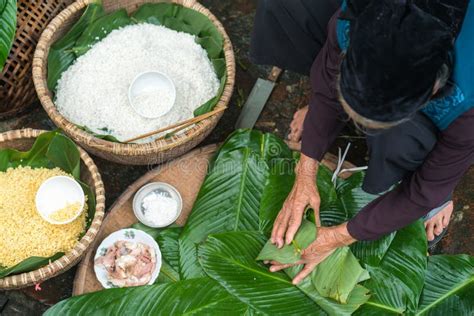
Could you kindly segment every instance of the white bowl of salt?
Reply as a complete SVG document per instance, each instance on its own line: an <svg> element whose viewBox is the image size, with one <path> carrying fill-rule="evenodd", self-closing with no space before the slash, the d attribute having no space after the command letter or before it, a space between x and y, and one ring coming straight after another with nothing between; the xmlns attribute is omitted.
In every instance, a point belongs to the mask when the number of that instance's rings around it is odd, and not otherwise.
<svg viewBox="0 0 474 316"><path fill-rule="evenodd" d="M155 228L161 228L166 227L174 223L180 215L182 210L183 204L181 195L174 187L166 183L160 182L155 182L143 186L135 195L133 201L133 211L138 220L144 225Z"/></svg>

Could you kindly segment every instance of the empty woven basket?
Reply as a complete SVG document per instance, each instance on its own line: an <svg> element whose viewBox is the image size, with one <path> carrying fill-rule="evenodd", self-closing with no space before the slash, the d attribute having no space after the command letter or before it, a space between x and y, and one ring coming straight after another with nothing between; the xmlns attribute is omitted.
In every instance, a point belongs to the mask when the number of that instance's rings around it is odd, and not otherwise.
<svg viewBox="0 0 474 316"><path fill-rule="evenodd" d="M90 226L86 233L77 243L73 250L58 259L43 267L34 271L24 273L0 278L0 290L5 289L13 289L25 287L40 283L48 279L58 275L68 270L81 260L82 257L94 240L101 226L104 215L105 203L105 194L103 182L96 166L88 154L79 147L81 162L81 180L90 186L91 190L95 191L96 199L96 208L94 217ZM11 148L24 151L29 150L36 139L44 131L29 129L18 130L0 133L0 149Z"/></svg>
<svg viewBox="0 0 474 316"><path fill-rule="evenodd" d="M14 43L11 51L3 70L0 74L0 119L5 119L21 113L31 107L37 101L31 74L34 51L37 43L43 30L56 15L74 0L44 0L42 1L18 0L17 23L17 29Z"/></svg>
<svg viewBox="0 0 474 316"><path fill-rule="evenodd" d="M200 143L215 127L222 116L223 112L218 113L183 131L175 134L171 137L144 144L128 144L111 142L97 138L79 128L59 113L53 101L52 95L47 86L47 58L51 45L65 34L83 13L87 5L95 0L79 0L72 4L58 15L45 30L39 41L35 55L33 67L33 74L36 90L41 103L53 122L82 147L94 154L108 160L124 164L137 165L158 164L179 156L189 151ZM171 2L190 8L203 14L209 18L223 36L224 40L224 53L226 61L227 80L225 88L221 98L215 109L226 107L230 100L233 90L235 79L235 62L233 49L229 38L222 25L210 11L194 0L102 0L105 11L110 12L124 7L129 13L133 12L144 3Z"/></svg>

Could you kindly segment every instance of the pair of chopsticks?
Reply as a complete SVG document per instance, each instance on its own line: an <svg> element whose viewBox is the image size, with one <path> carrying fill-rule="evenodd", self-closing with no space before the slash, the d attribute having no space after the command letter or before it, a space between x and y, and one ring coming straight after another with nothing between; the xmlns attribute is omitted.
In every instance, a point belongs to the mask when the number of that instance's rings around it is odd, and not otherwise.
<svg viewBox="0 0 474 316"><path fill-rule="evenodd" d="M157 139L158 140L164 138L171 133L173 134L190 126L198 123L214 115L224 111L228 107L220 107L220 108L196 117L174 124L145 134L126 140L124 143L128 143L143 139L158 134L168 131L172 130L171 132Z"/></svg>

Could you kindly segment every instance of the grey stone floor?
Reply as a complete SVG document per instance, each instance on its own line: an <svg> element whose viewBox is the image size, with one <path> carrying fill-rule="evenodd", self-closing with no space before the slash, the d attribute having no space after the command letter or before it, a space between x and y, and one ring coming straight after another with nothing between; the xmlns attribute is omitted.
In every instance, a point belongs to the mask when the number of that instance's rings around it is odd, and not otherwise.
<svg viewBox="0 0 474 316"><path fill-rule="evenodd" d="M240 112L240 108L258 77L266 77L269 71L269 67L259 67L251 64L248 58L249 40L257 0L203 0L202 3L209 8L222 21L228 32L234 45L237 61L237 77L235 91L230 107L213 133L205 141L202 145L223 141L228 134L232 132L234 124ZM275 133L281 137L286 135L294 110L307 104L309 88L307 78L291 73L285 73L282 77L263 113L258 122L256 127L262 130ZM41 292L37 292L32 288L16 291L0 292L0 315L40 315L51 305L71 295L75 268L64 274L43 283ZM438 248L436 252L449 253L467 253L474 255L474 239L472 233L474 226L474 217L471 210L474 206L474 168L471 169L459 186L455 194L456 211L447 236ZM148 171L150 167L134 167L119 165L94 157L105 182L107 195L107 206L111 205L120 194L133 182ZM23 116L0 123L0 132L27 127L51 129L55 127L38 104L34 110ZM364 140L353 128L347 128L330 151L337 152L337 146L344 147L350 140L353 144L348 160L358 165L364 165L366 157L366 149Z"/></svg>

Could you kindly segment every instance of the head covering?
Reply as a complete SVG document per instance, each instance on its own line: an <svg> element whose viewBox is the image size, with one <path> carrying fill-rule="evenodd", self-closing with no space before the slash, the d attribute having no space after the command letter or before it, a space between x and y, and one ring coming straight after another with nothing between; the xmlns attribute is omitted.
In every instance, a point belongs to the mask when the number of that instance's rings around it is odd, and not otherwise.
<svg viewBox="0 0 474 316"><path fill-rule="evenodd" d="M366 118L382 122L395 122L410 117L428 102L431 97L438 72L443 64L448 63L450 51L452 50L455 37L452 26L416 5L414 1L390 0L375 0L367 3L362 11L358 13L351 25L350 45L341 66L340 88L342 96L352 109L360 115Z"/></svg>

